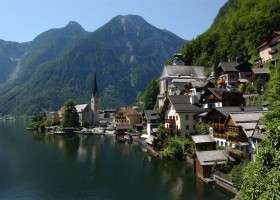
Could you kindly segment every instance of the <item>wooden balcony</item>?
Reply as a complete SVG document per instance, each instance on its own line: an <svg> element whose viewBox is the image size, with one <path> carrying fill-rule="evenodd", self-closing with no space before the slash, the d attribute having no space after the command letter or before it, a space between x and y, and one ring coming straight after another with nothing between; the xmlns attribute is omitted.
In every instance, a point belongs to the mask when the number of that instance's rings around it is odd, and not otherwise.
<svg viewBox="0 0 280 200"><path fill-rule="evenodd" d="M213 133L213 137L223 139L227 139L227 136L225 134Z"/></svg>
<svg viewBox="0 0 280 200"><path fill-rule="evenodd" d="M267 52L271 55L277 53L279 51L276 49L272 49Z"/></svg>
<svg viewBox="0 0 280 200"><path fill-rule="evenodd" d="M165 123L171 124L175 124L175 120L173 119L165 119Z"/></svg>
<svg viewBox="0 0 280 200"><path fill-rule="evenodd" d="M227 150L229 151L230 155L232 155L234 157L240 158L246 160L251 160L251 157L249 153L246 153L242 151L235 149L234 149L230 147L228 147Z"/></svg>
<svg viewBox="0 0 280 200"><path fill-rule="evenodd" d="M218 80L218 84L222 85L220 84L226 84L226 83L225 79L220 79Z"/></svg>
<svg viewBox="0 0 280 200"><path fill-rule="evenodd" d="M214 128L221 129L225 129L225 128L224 124L216 123L208 123L209 125L210 126Z"/></svg>

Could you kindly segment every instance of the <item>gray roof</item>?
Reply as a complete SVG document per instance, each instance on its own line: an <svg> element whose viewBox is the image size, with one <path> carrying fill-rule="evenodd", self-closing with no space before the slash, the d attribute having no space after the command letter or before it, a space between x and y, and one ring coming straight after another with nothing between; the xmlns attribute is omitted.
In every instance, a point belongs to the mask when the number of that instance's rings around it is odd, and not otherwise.
<svg viewBox="0 0 280 200"><path fill-rule="evenodd" d="M203 66L193 66L175 65L167 65L166 67L165 65L161 76L160 79L168 77L180 77L184 76L187 77L191 77L195 78L204 79L206 78L204 68Z"/></svg>
<svg viewBox="0 0 280 200"><path fill-rule="evenodd" d="M171 103L176 111L177 112L181 112L198 113L203 112L203 109L201 107L191 104L189 96L181 95L173 95L175 96L170 96L168 97Z"/></svg>
<svg viewBox="0 0 280 200"><path fill-rule="evenodd" d="M262 118L264 116L264 112L260 111L259 112L255 111L257 112L237 112L231 113L229 114L232 119L233 119L236 124L247 123L249 123L258 122L260 118Z"/></svg>
<svg viewBox="0 0 280 200"><path fill-rule="evenodd" d="M188 83L193 81L197 81L195 79L191 78L185 79L187 78L182 79L181 77L181 79L177 78L173 78L175 79L171 79L173 80L169 83Z"/></svg>
<svg viewBox="0 0 280 200"><path fill-rule="evenodd" d="M229 113L229 115L234 122L236 126L241 126L244 132L248 138L251 137L252 137L253 131L255 128L260 119L264 116L264 112L262 111L257 112L257 111L255 112L245 112Z"/></svg>
<svg viewBox="0 0 280 200"><path fill-rule="evenodd" d="M150 120L157 119L159 118L159 112L161 111L157 110L145 110L144 113L145 111L145 115L148 122L150 122Z"/></svg>
<svg viewBox="0 0 280 200"><path fill-rule="evenodd" d="M252 73L257 74L269 74L270 73L270 69L268 68L256 68L251 70L254 72Z"/></svg>
<svg viewBox="0 0 280 200"><path fill-rule="evenodd" d="M243 112L255 111L259 111L261 110L257 107L251 106L228 106L226 107L222 107L212 108L212 110L207 113L209 113L214 111L215 110L216 110L222 114L226 117L228 116L230 112L241 112L245 111Z"/></svg>
<svg viewBox="0 0 280 200"><path fill-rule="evenodd" d="M223 71L227 72L231 71L229 72L238 72L238 70L234 67L238 67L236 66L240 65L240 63L234 62L220 62L218 67L221 67Z"/></svg>
<svg viewBox="0 0 280 200"><path fill-rule="evenodd" d="M217 164L224 164L226 163L228 159L232 160L234 159L229 156L229 152L226 150L214 150L210 151L202 151L196 152L197 157L201 165L214 165L215 163L216 160L217 162Z"/></svg>
<svg viewBox="0 0 280 200"><path fill-rule="evenodd" d="M192 138L194 142L194 143L198 144L199 143L210 143L214 142L215 144L215 138L211 135L194 135L196 136L192 136Z"/></svg>
<svg viewBox="0 0 280 200"><path fill-rule="evenodd" d="M76 109L78 113L83 111L88 105L89 104L79 104L75 106Z"/></svg>
<svg viewBox="0 0 280 200"><path fill-rule="evenodd" d="M212 88L208 88L209 91L213 94L219 99L220 99L224 98L221 96L225 93L229 93L242 94L242 92L236 91L230 91L226 89Z"/></svg>

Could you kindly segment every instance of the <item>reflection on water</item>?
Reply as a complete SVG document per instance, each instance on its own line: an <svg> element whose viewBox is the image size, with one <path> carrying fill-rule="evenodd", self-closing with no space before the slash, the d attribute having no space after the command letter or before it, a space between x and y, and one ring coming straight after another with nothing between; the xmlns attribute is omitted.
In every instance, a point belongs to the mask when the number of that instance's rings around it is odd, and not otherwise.
<svg viewBox="0 0 280 200"><path fill-rule="evenodd" d="M113 137L107 136L76 135L66 136L59 136L25 131L26 123L16 121L14 124L0 123L0 199L107 199L111 200L124 199L166 199L170 200L197 199L205 199L209 200L213 199L231 199L225 193L215 189L197 180L193 173L192 168L185 164L187 163L168 160L162 160L152 157L146 152L142 152L142 146L136 142L130 143L117 143Z"/></svg>

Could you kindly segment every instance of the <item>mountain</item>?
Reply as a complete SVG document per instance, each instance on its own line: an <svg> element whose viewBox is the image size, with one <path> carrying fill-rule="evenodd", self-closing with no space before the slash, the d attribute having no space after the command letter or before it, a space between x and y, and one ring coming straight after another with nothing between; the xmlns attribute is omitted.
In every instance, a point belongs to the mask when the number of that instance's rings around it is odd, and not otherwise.
<svg viewBox="0 0 280 200"><path fill-rule="evenodd" d="M278 31L280 28L280 0L228 0L226 4L221 8L212 25L208 30L193 40L189 42L183 47L181 51L185 59L187 64L198 65L202 65L208 67L209 71L212 66L216 66L221 61L226 61L230 60L234 62L237 57L241 60L246 61L252 61L259 56L256 47L257 47L269 38L273 31Z"/></svg>
<svg viewBox="0 0 280 200"><path fill-rule="evenodd" d="M27 50L21 58L21 67L14 79L0 85L0 113L23 114L33 114L43 110L56 110L61 107L66 100L70 98L75 100L78 103L87 103L90 99L92 87L92 75L95 71L97 76L99 91L101 98L100 102L101 108L114 108L131 104L134 100L138 92L143 91L150 80L159 76L162 70L164 62L169 58L187 42L172 33L165 30L161 30L147 23L143 18L133 15L126 16L117 16L94 32L90 33L82 29L77 23L73 22L69 23L66 27L59 29L52 29L40 35L28 44Z"/></svg>
<svg viewBox="0 0 280 200"><path fill-rule="evenodd" d="M27 43L7 42L3 40L0 40L0 84L3 83L7 82L13 75L13 73L18 65L19 60L23 55L27 48Z"/></svg>

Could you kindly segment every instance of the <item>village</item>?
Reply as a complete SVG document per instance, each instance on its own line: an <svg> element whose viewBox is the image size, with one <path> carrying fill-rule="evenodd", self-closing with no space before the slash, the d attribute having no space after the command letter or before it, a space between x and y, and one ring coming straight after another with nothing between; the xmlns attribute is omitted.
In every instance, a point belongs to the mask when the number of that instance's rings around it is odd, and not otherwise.
<svg viewBox="0 0 280 200"><path fill-rule="evenodd" d="M235 61L221 62L212 69L211 75L207 77L203 66L185 66L182 54L176 53L173 57L171 64L164 67L160 78L158 100L159 109L153 110L143 110L138 106L106 110L98 110L99 97L96 78L96 73L94 77L91 104L80 104L75 106L78 114L80 126L93 124L94 128L85 127L77 132L83 134L102 134L113 135L117 142L131 141L135 137L146 144L147 150L153 155L164 157L161 153L161 149L165 148L169 145L168 138L187 137L193 142L193 147L188 151L184 152L183 158L193 165L194 171L198 178L208 183L216 183L226 188L234 193L238 192L225 173L218 170L229 164L236 165L254 161L261 142L266 136L265 127L261 120L269 110L269 102L265 101L259 106L251 104L258 96L256 91L245 95L244 91L240 91L241 85L255 85L258 80L267 83L269 79L270 69L263 64L270 63L275 66L280 57L274 56L278 51L276 47L280 40L280 31L275 31L268 40L258 47L259 55L254 64L236 59ZM57 112L48 114L49 118L59 123L64 113L64 106ZM67 132L59 130L53 134L67 134ZM262 84L258 89L261 94L265 88ZM197 130L197 124L204 127L203 131ZM166 137L161 137L163 131ZM157 147L160 141L161 148Z"/></svg>

